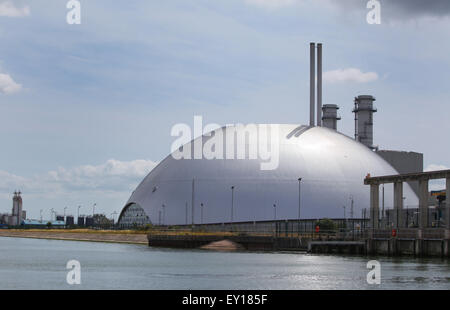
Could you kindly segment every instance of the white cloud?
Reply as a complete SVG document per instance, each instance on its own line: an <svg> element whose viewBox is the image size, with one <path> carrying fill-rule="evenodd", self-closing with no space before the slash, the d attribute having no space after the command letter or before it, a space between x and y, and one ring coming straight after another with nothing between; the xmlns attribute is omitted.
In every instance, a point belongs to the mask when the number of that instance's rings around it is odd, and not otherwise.
<svg viewBox="0 0 450 310"><path fill-rule="evenodd" d="M340 69L324 72L323 77L323 81L327 83L351 82L361 83L365 83L377 80L378 78L378 74L374 72L363 72L357 68L347 68L345 69Z"/></svg>
<svg viewBox="0 0 450 310"><path fill-rule="evenodd" d="M14 81L9 74L0 73L0 93L9 94L19 91L22 87L22 86Z"/></svg>
<svg viewBox="0 0 450 310"><path fill-rule="evenodd" d="M15 6L13 2L8 0L6 1L0 2L0 16L15 17L22 17L30 15L30 10L29 6L24 6L20 8Z"/></svg>
<svg viewBox="0 0 450 310"><path fill-rule="evenodd" d="M442 170L446 170L449 169L449 168L443 165L435 164L429 164L424 170L425 172L430 171Z"/></svg>
<svg viewBox="0 0 450 310"><path fill-rule="evenodd" d="M298 1L296 0L245 0L246 5L247 4L256 6L267 9L277 9L277 8L289 6L294 4Z"/></svg>
<svg viewBox="0 0 450 310"><path fill-rule="evenodd" d="M5 171L0 171L0 193L7 194L15 190L19 189L23 192L38 194L42 196L84 191L87 192L127 192L131 194L131 190L158 164L154 161L148 160L120 161L111 159L100 165L85 165L72 168L60 168L43 174L32 177L24 177L15 175Z"/></svg>

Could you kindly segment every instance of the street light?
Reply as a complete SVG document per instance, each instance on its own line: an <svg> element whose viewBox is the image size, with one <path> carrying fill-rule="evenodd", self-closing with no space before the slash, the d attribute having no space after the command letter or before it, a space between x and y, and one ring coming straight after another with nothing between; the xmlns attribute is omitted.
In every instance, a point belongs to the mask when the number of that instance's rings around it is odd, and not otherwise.
<svg viewBox="0 0 450 310"><path fill-rule="evenodd" d="M65 216L67 207L68 206L64 207L64 218L65 220Z"/></svg>
<svg viewBox="0 0 450 310"><path fill-rule="evenodd" d="M234 205L234 188L236 187L232 186L231 187L232 194L231 207L231 223L233 223L233 219Z"/></svg>
<svg viewBox="0 0 450 310"><path fill-rule="evenodd" d="M41 208L40 210L40 221L42 224L42 214L43 210Z"/></svg>
<svg viewBox="0 0 450 310"><path fill-rule="evenodd" d="M346 206L345 205L343 206L344 212L344 222L346 226L344 227L347 228L347 224L346 211Z"/></svg>
<svg viewBox="0 0 450 310"><path fill-rule="evenodd" d="M194 209L195 203L195 176L192 180L192 189L191 206L191 221L192 229L194 229L194 219L195 221L194 215L195 207Z"/></svg>
<svg viewBox="0 0 450 310"><path fill-rule="evenodd" d="M406 197L402 197L403 201L403 206L401 207L406 207L406 228L408 228L409 224L409 214L408 205L404 202L406 201Z"/></svg>
<svg viewBox="0 0 450 310"><path fill-rule="evenodd" d="M79 225L78 221L79 219L79 215L80 217L79 212L79 211L82 206L80 205L78 206L77 215L77 225Z"/></svg>
<svg viewBox="0 0 450 310"><path fill-rule="evenodd" d="M165 204L162 204L162 208L163 212L162 210L163 213L162 224L165 225Z"/></svg>
<svg viewBox="0 0 450 310"><path fill-rule="evenodd" d="M298 210L298 231L300 231L301 208L301 182L302 178L298 178Z"/></svg>
<svg viewBox="0 0 450 310"><path fill-rule="evenodd" d="M382 212L381 219L383 220L385 217L385 195L384 182L382 185Z"/></svg>
<svg viewBox="0 0 450 310"><path fill-rule="evenodd" d="M354 215L354 200L353 195L350 195L349 198L351 202L350 214L350 218L353 219Z"/></svg>
<svg viewBox="0 0 450 310"><path fill-rule="evenodd" d="M115 223L115 215L118 213L115 211L111 214L113 217L113 226Z"/></svg>
<svg viewBox="0 0 450 310"><path fill-rule="evenodd" d="M202 203L200 204L201 210L201 224L203 224L203 210L204 204Z"/></svg>
<svg viewBox="0 0 450 310"><path fill-rule="evenodd" d="M274 221L276 221L276 204L273 204L274 212Z"/></svg>
<svg viewBox="0 0 450 310"><path fill-rule="evenodd" d="M93 218L95 214L95 212L96 202L95 204L94 202L93 207Z"/></svg>

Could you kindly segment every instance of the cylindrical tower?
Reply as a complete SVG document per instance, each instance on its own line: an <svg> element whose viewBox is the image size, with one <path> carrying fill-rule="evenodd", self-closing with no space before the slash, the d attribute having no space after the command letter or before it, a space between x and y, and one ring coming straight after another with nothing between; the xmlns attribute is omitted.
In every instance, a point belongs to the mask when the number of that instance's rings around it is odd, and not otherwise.
<svg viewBox="0 0 450 310"><path fill-rule="evenodd" d="M360 95L354 99L355 106L353 112L355 115L355 140L360 142L365 145L371 149L376 149L377 147L373 145L373 113L377 111L373 106L374 97L370 95Z"/></svg>
<svg viewBox="0 0 450 310"><path fill-rule="evenodd" d="M313 43L310 43L310 121L309 125L312 127L315 126L315 43L311 42Z"/></svg>
<svg viewBox="0 0 450 310"><path fill-rule="evenodd" d="M337 111L339 108L337 105L333 104L326 104L322 106L322 126L325 127L332 129L337 130L337 121L341 119L339 115L338 117Z"/></svg>
<svg viewBox="0 0 450 310"><path fill-rule="evenodd" d="M317 47L317 126L322 126L322 44L318 42Z"/></svg>
<svg viewBox="0 0 450 310"><path fill-rule="evenodd" d="M18 192L14 192L13 200L12 215L15 219L13 225L20 225L22 221L23 217L22 208L22 200L21 193L20 191Z"/></svg>

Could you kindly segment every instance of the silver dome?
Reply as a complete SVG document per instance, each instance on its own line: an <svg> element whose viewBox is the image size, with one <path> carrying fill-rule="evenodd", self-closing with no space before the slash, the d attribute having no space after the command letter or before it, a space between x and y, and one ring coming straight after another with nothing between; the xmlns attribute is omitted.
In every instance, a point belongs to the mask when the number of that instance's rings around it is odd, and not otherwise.
<svg viewBox="0 0 450 310"><path fill-rule="evenodd" d="M194 178L194 223L199 224L201 220L200 204L203 204L203 223L218 223L229 222L231 218L232 186L234 186L234 203L233 218L234 222L245 221L274 220L274 204L276 204L276 219L298 219L299 183L297 179L301 178L301 219L334 218L343 218L345 204L348 218L350 213L350 196L354 201L354 217L360 217L362 209L369 208L369 187L363 184L364 177L369 173L373 176L398 174L396 170L382 158L362 144L336 131L322 127L310 127L291 124L269 125L277 126L279 138L279 166L273 170L261 170L262 159L176 159L170 154L149 173L134 191L122 211L121 216L129 205L140 205L153 223L158 223L161 212L164 212L164 223L169 225L186 224L186 210L188 211L187 223L191 225L192 207L192 186ZM404 183L404 194L408 204L417 204L417 197L408 184ZM385 208L392 208L392 187L385 187ZM232 126L220 129L226 134L245 129ZM212 136L204 135L183 146L190 148L199 138L206 142ZM226 141L223 148L227 148Z"/></svg>

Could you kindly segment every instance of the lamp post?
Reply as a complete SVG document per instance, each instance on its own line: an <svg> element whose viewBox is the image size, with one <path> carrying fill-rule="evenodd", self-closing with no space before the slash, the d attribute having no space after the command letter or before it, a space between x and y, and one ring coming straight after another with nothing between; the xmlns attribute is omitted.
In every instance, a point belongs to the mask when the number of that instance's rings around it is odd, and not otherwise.
<svg viewBox="0 0 450 310"><path fill-rule="evenodd" d="M302 178L298 178L299 187L298 190L298 218L300 221L301 209L301 182Z"/></svg>
<svg viewBox="0 0 450 310"><path fill-rule="evenodd" d="M350 195L349 198L351 203L350 214L350 218L353 219L354 215L354 200L353 195Z"/></svg>
<svg viewBox="0 0 450 310"><path fill-rule="evenodd" d="M113 217L113 226L115 223L115 215L118 213L115 211L111 214Z"/></svg>
<svg viewBox="0 0 450 310"><path fill-rule="evenodd" d="M201 224L203 224L203 210L204 204L202 203L200 204L201 210Z"/></svg>
<svg viewBox="0 0 450 310"><path fill-rule="evenodd" d="M40 210L40 221L42 224L42 214L43 210L41 208Z"/></svg>
<svg viewBox="0 0 450 310"><path fill-rule="evenodd" d="M382 185L382 210L381 221L382 219L382 222L385 217L385 195L384 182Z"/></svg>
<svg viewBox="0 0 450 310"><path fill-rule="evenodd" d="M162 224L165 225L165 206L166 208L165 204L162 204L162 215L163 213L162 218Z"/></svg>
<svg viewBox="0 0 450 310"><path fill-rule="evenodd" d="M274 202L273 206L274 210L274 221L276 221L276 205Z"/></svg>
<svg viewBox="0 0 450 310"><path fill-rule="evenodd" d="M406 197L402 197L402 205L399 211L398 209L397 212L403 213L402 212L403 208L405 207L405 203ZM408 226L408 210L406 207L406 229ZM398 223L399 222L398 217L399 217L397 213L397 228L399 227L398 224L402 225L402 223ZM402 214L401 217L402 218L403 218Z"/></svg>
<svg viewBox="0 0 450 310"><path fill-rule="evenodd" d="M191 205L191 209L192 207L191 214L192 229L194 229L194 215L195 197L195 178L193 178L192 181L192 188Z"/></svg>
<svg viewBox="0 0 450 310"><path fill-rule="evenodd" d="M79 211L82 206L80 205L78 206L77 215L77 225L79 225L78 221L79 217Z"/></svg>
<svg viewBox="0 0 450 310"><path fill-rule="evenodd" d="M95 212L96 202L95 204L94 202L93 207L93 218L95 214Z"/></svg>
<svg viewBox="0 0 450 310"><path fill-rule="evenodd" d="M345 228L347 228L347 224L346 211L346 206L345 205L343 206L344 212L344 218Z"/></svg>
<svg viewBox="0 0 450 310"><path fill-rule="evenodd" d="M236 187L232 186L231 187L232 196L231 199L231 223L233 223L233 219L234 205L234 188Z"/></svg>
<svg viewBox="0 0 450 310"><path fill-rule="evenodd" d="M67 207L64 207L64 218L65 220L66 210L66 209L69 207L65 206Z"/></svg>
<svg viewBox="0 0 450 310"><path fill-rule="evenodd" d="M301 182L302 178L298 178L298 210L298 230L300 233L300 227L301 211Z"/></svg>

